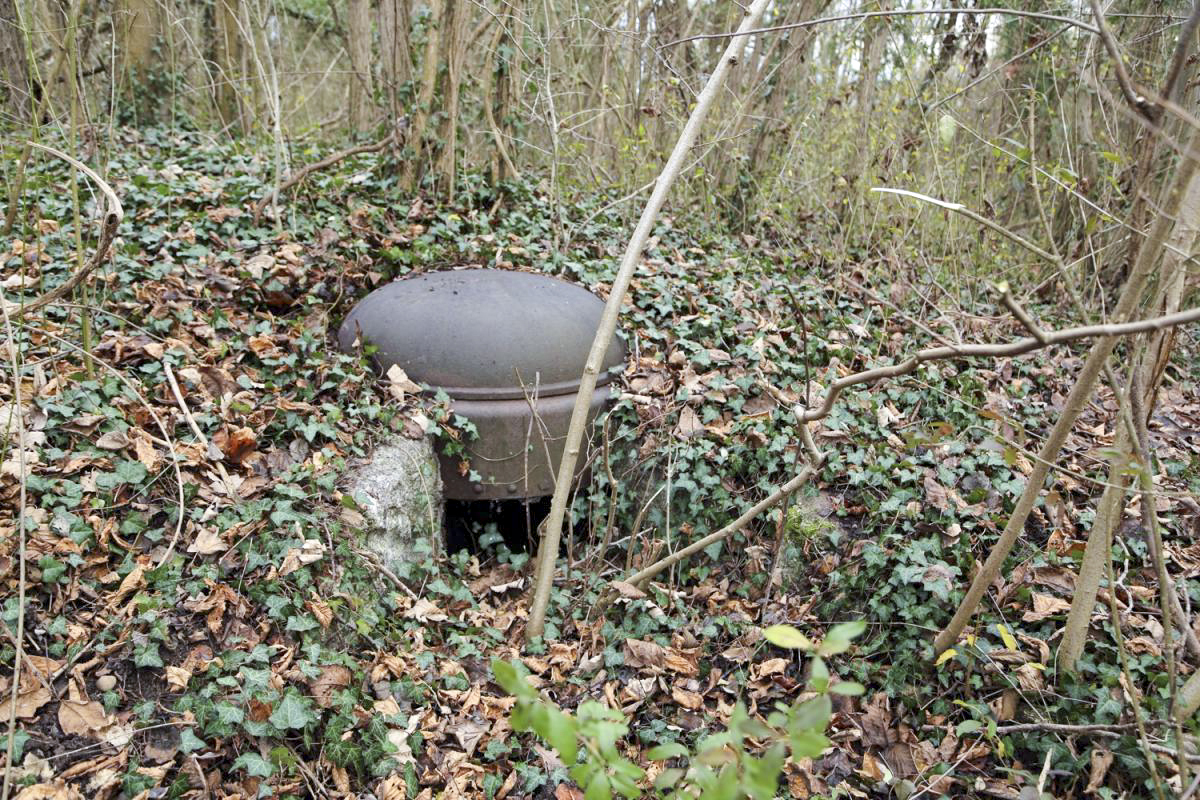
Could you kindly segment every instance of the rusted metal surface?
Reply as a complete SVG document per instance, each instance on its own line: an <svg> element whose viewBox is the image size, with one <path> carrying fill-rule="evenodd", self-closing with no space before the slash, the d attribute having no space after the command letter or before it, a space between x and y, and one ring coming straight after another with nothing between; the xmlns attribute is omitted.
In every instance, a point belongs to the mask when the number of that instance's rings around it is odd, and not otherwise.
<svg viewBox="0 0 1200 800"><path fill-rule="evenodd" d="M370 294L354 308L339 330L339 346L348 351L367 342L378 348L372 357L380 371L399 364L412 380L448 392L455 411L474 422L480 437L469 445L471 470L481 477L477 482L459 473L457 460L441 458L446 498L467 500L537 497L551 492L580 376L603 309L603 302L585 289L546 275L483 269L430 273L394 282ZM593 418L609 400L611 380L624 369L625 347L615 337L609 348L591 405Z"/></svg>

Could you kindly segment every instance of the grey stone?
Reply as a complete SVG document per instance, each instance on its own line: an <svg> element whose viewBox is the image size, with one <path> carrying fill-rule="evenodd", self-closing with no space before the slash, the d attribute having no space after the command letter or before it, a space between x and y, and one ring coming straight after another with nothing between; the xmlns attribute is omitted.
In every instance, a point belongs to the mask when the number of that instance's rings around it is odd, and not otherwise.
<svg viewBox="0 0 1200 800"><path fill-rule="evenodd" d="M413 439L396 436L377 444L366 462L352 472L348 480L349 490L366 518L366 545L389 569L406 574L416 554L416 544L423 539L436 550L442 537L443 493L438 461L430 438Z"/></svg>

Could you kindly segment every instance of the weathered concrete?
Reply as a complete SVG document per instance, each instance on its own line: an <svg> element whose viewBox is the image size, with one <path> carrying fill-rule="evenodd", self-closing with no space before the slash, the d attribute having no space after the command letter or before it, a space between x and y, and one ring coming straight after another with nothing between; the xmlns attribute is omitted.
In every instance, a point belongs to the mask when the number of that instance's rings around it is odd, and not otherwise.
<svg viewBox="0 0 1200 800"><path fill-rule="evenodd" d="M416 543L423 539L436 550L441 548L443 509L443 491L438 462L430 438L413 439L396 436L377 445L366 463L352 472L348 480L349 491L359 505L366 519L366 544L390 569L406 574L414 559Z"/></svg>

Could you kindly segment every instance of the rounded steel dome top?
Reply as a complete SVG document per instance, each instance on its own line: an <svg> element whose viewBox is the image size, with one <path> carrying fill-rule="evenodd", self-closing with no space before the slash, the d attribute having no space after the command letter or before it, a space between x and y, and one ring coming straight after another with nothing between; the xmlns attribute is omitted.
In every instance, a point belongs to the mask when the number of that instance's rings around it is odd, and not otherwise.
<svg viewBox="0 0 1200 800"><path fill-rule="evenodd" d="M472 269L427 273L395 281L370 293L354 307L339 329L337 342L344 351L352 350L356 340L376 346L372 358L381 371L398 364L412 380L445 390L452 398L516 399L535 394L539 396L574 393L604 308L604 302L584 288L544 274L488 269ZM598 384L608 383L623 367L626 349L616 336L607 351Z"/></svg>

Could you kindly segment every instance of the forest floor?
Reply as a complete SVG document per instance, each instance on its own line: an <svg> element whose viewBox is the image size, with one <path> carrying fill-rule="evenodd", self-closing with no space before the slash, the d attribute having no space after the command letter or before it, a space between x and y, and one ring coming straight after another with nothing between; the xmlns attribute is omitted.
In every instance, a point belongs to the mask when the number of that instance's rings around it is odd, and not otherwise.
<svg viewBox="0 0 1200 800"><path fill-rule="evenodd" d="M805 682L804 663L764 641L761 628L786 621L818 640L833 622L864 618L870 627L854 649L829 663L835 678L864 683L866 695L837 700L824 755L786 765L786 797L1038 796L1147 796L1145 764L1132 730L1127 692L1137 692L1151 722L1164 719L1163 636L1136 501L1115 550L1132 687L1121 673L1103 602L1078 676L1056 674L1053 655L1111 442L1114 397L1104 388L1079 421L1045 501L956 656L935 665L930 646L1002 525L1081 360L1079 347L990 363L940 365L895 382L848 393L816 433L829 457L819 478L786 515L766 514L727 547L710 550L600 614L594 604L608 580L732 519L793 473L797 436L790 407L834 375L889 362L940 335L992 342L1022 333L1007 316L936 310L946 291L894 251L865 244L852 262L829 239L732 236L661 221L622 318L632 355L605 435L607 463L578 494L570 572L556 583L545 643L523 647L530 557L486 538L478 552L428 556L391 581L363 554L359 515L342 479L383 435L423 428L453 442L462 427L435 397L397 396L356 357L337 353L331 334L356 298L410 271L476 266L549 271L605 293L628 229L603 198L566 210L563 231L544 192L513 186L500 197L468 175L457 205L398 195L390 165L367 155L310 180L285 201L282 224L256 223L250 208L270 184L262 158L180 133L120 131L106 174L127 209L112 258L86 295L19 320L20 414L11 370L6 371L0 567L6 637L0 688L9 697L21 595L25 603L13 775L23 798L581 798L554 752L510 727L511 698L493 681L490 660L519 658L564 709L597 698L632 718L623 752L640 763L645 748L720 730L740 701L756 714L793 699ZM1200 399L1196 333L1184 330L1152 425L1171 570L1200 603ZM30 296L64 281L76 262L69 169L55 160L34 160L15 234L1 245L6 296L24 287ZM786 568L780 587L766 581L781 524ZM25 470L27 545L22 567L15 519ZM169 387L175 375L200 441ZM85 222L98 203L82 186ZM615 547L596 548L611 520ZM1059 316L1049 295L1037 313ZM1102 727L1054 730L1045 722Z"/></svg>

